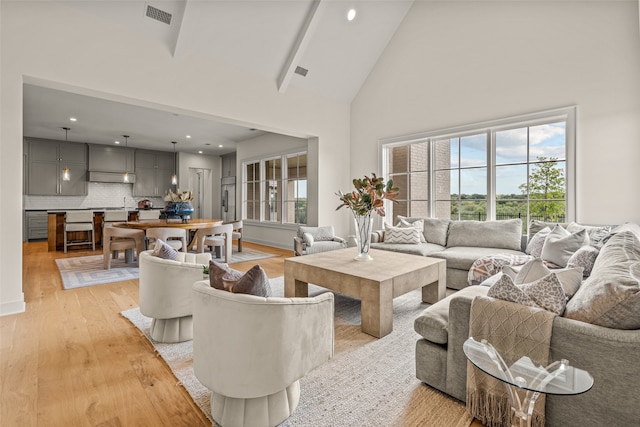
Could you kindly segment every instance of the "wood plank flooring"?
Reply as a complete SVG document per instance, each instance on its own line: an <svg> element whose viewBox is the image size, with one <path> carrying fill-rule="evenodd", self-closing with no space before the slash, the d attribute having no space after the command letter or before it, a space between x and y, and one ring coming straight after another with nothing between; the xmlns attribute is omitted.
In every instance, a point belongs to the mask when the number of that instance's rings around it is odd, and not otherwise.
<svg viewBox="0 0 640 427"><path fill-rule="evenodd" d="M47 242L23 243L23 285L27 307L25 313L0 317L0 426L96 426L106 427L129 426L206 426L210 424L147 340L118 313L124 310L138 306L138 280L133 280L64 291L54 259L102 253L83 250L71 250L66 255L61 252L47 252ZM293 255L292 251L245 243L249 247L272 253L276 257L233 265L244 272L258 262L271 278L283 275L283 259ZM430 410L416 401L411 419L405 425L420 425L420 412ZM474 420L473 427L482 426Z"/></svg>

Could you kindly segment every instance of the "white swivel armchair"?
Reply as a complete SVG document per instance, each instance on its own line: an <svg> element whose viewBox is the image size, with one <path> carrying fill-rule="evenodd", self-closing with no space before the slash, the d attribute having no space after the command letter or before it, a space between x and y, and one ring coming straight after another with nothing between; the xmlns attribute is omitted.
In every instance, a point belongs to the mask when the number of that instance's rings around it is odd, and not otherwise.
<svg viewBox="0 0 640 427"><path fill-rule="evenodd" d="M276 426L288 418L299 404L300 388L299 380L309 372L332 358L334 333L334 298L331 292L308 298L266 298L243 294L236 294L212 288L206 280L193 284L193 362L194 372L199 381L211 391L211 411L213 419L223 427L241 426L246 427Z"/></svg>
<svg viewBox="0 0 640 427"><path fill-rule="evenodd" d="M211 257L210 253L202 254L195 254L180 252L176 261L160 258L150 254L154 251L148 250L141 253L139 257L139 296L140 310L143 315L153 319L150 331L150 335L152 339L159 342L172 343L191 340L193 336L191 290L193 283L203 279L203 265L208 267Z"/></svg>

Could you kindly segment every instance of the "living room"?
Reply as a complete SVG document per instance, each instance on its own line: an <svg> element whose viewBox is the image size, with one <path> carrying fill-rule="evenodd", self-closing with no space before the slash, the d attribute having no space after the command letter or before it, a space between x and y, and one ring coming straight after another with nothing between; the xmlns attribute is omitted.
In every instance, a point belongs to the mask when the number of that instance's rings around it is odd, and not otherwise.
<svg viewBox="0 0 640 427"><path fill-rule="evenodd" d="M344 211L336 211L336 190L350 188L352 178L380 170L380 140L575 105L577 109L575 167L575 221L594 224L620 224L627 221L640 222L640 199L635 196L640 173L636 165L640 155L640 36L638 1L472 2L415 1L354 99L346 102L291 87L284 93L277 92L276 82L207 57L189 54L173 57L163 45L59 2L15 2L3 0L0 6L2 25L2 75L0 152L3 204L0 225L3 239L0 313L8 315L41 308L30 305L24 291L34 284L24 282L23 258L21 228L15 218L22 218L22 206L5 200L22 200L22 187L16 184L22 175L22 87L25 82L114 100L130 100L221 117L310 140L308 150L315 160L317 205L309 210L308 224L333 224L339 236L350 235L351 219ZM22 324L23 337L36 335L30 324ZM2 343L2 353L10 352L10 344ZM3 356L3 371L9 368Z"/></svg>

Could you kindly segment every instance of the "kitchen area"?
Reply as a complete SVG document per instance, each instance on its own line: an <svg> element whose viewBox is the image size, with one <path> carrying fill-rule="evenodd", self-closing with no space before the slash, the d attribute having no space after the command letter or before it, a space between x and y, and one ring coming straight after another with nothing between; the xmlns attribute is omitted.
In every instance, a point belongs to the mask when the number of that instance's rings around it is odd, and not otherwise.
<svg viewBox="0 0 640 427"><path fill-rule="evenodd" d="M136 220L140 210L163 210L165 203L163 197L169 190L176 191L176 185L171 184L174 173L174 155L170 152L137 149L133 148L33 138L24 138L24 193L23 197L24 217L23 241L47 240L49 251L61 250L63 243L64 213L68 210L94 210L94 225L97 245L101 242L102 218L106 210L127 210L129 220Z"/></svg>

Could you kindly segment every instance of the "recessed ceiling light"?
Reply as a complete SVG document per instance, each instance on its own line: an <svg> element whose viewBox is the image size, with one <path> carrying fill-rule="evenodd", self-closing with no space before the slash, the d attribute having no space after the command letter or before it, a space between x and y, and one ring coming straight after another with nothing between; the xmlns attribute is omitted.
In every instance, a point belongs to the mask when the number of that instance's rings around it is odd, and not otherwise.
<svg viewBox="0 0 640 427"><path fill-rule="evenodd" d="M116 144L120 144L120 141L117 140L113 142Z"/></svg>
<svg viewBox="0 0 640 427"><path fill-rule="evenodd" d="M71 118L68 120L75 122L77 121L77 118L73 117L69 117Z"/></svg>
<svg viewBox="0 0 640 427"><path fill-rule="evenodd" d="M203 154L203 151L201 150L198 151L199 154Z"/></svg>
<svg viewBox="0 0 640 427"><path fill-rule="evenodd" d="M221 144L217 146L219 147L217 148L223 148L223 145Z"/></svg>
<svg viewBox="0 0 640 427"><path fill-rule="evenodd" d="M191 138L191 135L186 135L186 137L187 139Z"/></svg>
<svg viewBox="0 0 640 427"><path fill-rule="evenodd" d="M356 10L354 9L350 9L347 14L347 17L348 21L353 21L355 18L356 14Z"/></svg>

